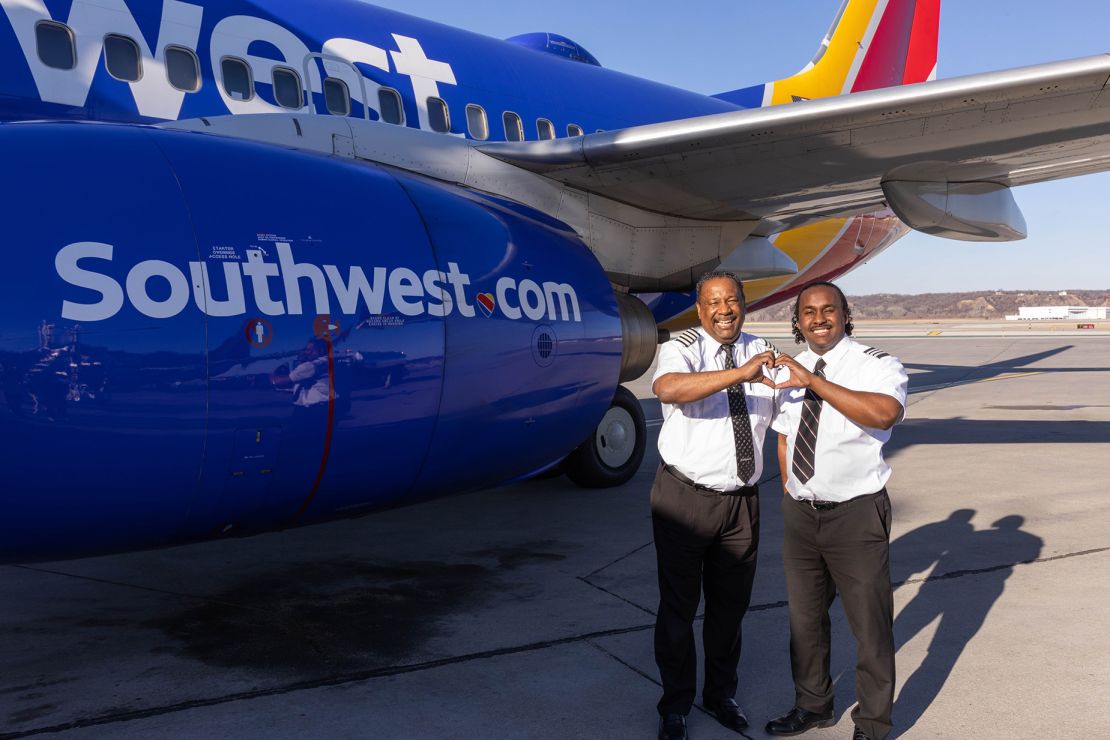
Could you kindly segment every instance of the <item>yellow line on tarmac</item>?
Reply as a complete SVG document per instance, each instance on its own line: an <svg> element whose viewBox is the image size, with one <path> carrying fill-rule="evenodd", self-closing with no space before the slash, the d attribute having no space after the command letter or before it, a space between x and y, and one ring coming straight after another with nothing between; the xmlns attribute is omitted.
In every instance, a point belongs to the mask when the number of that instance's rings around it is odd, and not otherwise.
<svg viewBox="0 0 1110 740"><path fill-rule="evenodd" d="M992 378L986 378L973 381L977 383L1011 379L1036 375L1043 374L1048 371L1028 371L1030 372L1019 373L1015 373L997 376Z"/></svg>

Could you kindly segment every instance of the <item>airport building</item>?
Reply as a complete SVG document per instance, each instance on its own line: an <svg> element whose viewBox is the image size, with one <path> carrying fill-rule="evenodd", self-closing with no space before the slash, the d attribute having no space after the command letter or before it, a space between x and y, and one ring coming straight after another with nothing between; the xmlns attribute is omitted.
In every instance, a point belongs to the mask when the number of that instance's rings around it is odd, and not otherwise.
<svg viewBox="0 0 1110 740"><path fill-rule="evenodd" d="M1033 307L1019 307L1017 315L1006 315L1006 320L1017 321L1058 320L1106 320L1108 316L1108 307L1070 306L1035 306Z"/></svg>

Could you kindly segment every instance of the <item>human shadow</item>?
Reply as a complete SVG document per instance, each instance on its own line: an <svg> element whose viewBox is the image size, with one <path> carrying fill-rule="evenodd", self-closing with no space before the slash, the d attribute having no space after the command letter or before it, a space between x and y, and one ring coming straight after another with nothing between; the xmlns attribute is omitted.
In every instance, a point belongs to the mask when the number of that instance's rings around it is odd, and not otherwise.
<svg viewBox="0 0 1110 740"><path fill-rule="evenodd" d="M1021 529L1025 519L1018 515L1005 516L992 523L989 529L975 529L971 523L975 510L961 509L953 512L946 520L925 525L902 536L892 544L892 561L895 589L914 583L922 584L917 594L897 615L894 626L896 646L899 650L935 621L939 621L922 662L905 681L895 703L894 718L898 735L907 732L918 721L940 692L964 650L980 629L994 604L1003 593L1006 581L1016 564L1036 560L1044 543L1035 535ZM968 576L974 576L974 586L963 587L943 582ZM934 565L932 572L925 578L912 578Z"/></svg>

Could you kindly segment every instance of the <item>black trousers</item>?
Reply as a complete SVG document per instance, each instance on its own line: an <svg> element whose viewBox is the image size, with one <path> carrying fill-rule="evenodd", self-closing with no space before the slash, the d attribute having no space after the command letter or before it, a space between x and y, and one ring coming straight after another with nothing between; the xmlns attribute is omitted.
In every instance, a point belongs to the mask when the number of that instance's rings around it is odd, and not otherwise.
<svg viewBox="0 0 1110 740"><path fill-rule="evenodd" d="M812 712L826 712L833 708L833 689L829 674L831 644L829 610L837 591L857 645L856 694L858 703L851 715L855 724L877 740L881 740L890 732L895 679L893 627L893 603L889 571L890 501L885 491L858 497L827 511L815 510L808 504L784 495L782 504L784 523L784 561L790 612L790 651L797 706Z"/></svg>
<svg viewBox="0 0 1110 740"><path fill-rule="evenodd" d="M702 590L705 596L703 635L705 654L704 702L715 703L734 696L738 684L737 667L741 649L741 621L749 605L756 566L756 557L759 535L759 503L757 494L725 495L694 488L682 482L661 468L657 475L650 495L660 594L655 633L655 654L664 692L657 705L661 715L671 713L688 714L696 696L696 656L693 625Z"/></svg>

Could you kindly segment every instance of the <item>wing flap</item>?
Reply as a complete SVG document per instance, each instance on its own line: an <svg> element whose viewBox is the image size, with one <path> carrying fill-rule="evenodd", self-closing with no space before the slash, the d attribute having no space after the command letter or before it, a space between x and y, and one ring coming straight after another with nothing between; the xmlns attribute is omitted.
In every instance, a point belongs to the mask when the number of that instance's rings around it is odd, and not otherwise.
<svg viewBox="0 0 1110 740"><path fill-rule="evenodd" d="M901 177L982 180L1015 185L1110 169L1110 56L1100 56L823 99L660 123L554 141L482 145L482 152L584 190L664 214L701 219L762 219L789 224L876 207L884 201L880 183L897 169Z"/></svg>

